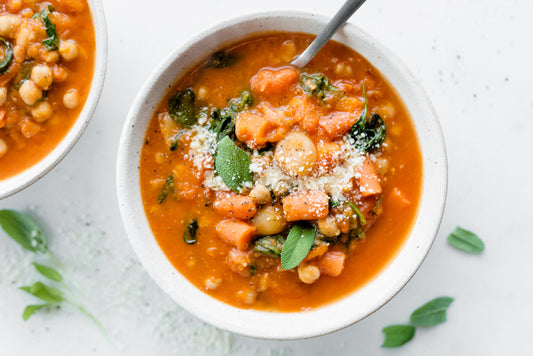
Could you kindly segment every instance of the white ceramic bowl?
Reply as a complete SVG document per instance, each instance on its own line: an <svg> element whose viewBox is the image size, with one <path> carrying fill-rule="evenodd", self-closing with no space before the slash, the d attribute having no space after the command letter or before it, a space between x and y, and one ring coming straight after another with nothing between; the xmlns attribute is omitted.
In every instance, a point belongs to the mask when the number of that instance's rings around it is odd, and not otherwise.
<svg viewBox="0 0 533 356"><path fill-rule="evenodd" d="M17 192L32 184L36 181L41 178L60 162L72 148L81 136L93 115L101 93L105 77L107 57L107 35L105 19L101 0L88 0L93 20L95 31L96 49L96 53L94 73L90 91L84 107L73 126L57 146L45 157L37 163L29 168L15 175L4 180L0 180L0 199L4 198Z"/></svg>
<svg viewBox="0 0 533 356"><path fill-rule="evenodd" d="M364 318L382 306L396 294L414 274L427 254L436 235L444 209L447 185L447 166L444 142L436 115L428 98L418 83L396 57L371 37L353 25L347 25L335 35L334 39L354 49L368 59L391 83L402 97L414 120L423 155L424 173L422 199L416 222L409 238L395 259L376 277L362 288L337 301L308 312L278 313L239 309L212 298L195 287L172 266L156 242L145 215L141 199L138 165L146 130L155 109L173 82L179 77L218 49L255 34L282 30L292 32L316 34L324 27L328 19L304 13L278 12L262 14L256 14L225 22L202 34L172 53L154 72L140 91L131 108L123 130L118 153L117 174L118 197L123 221L131 243L142 263L158 285L180 305L201 319L220 328L248 336L270 339L294 339L311 337L331 332L350 325Z"/></svg>

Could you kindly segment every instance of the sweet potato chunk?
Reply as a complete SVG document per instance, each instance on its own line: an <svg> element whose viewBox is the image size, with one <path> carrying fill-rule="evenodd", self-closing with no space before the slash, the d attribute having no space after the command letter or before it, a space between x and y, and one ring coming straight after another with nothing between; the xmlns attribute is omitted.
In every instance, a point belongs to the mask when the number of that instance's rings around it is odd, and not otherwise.
<svg viewBox="0 0 533 356"><path fill-rule="evenodd" d="M363 197L382 193L382 188L374 165L370 159L367 157L357 171L356 179L359 185L360 190Z"/></svg>
<svg viewBox="0 0 533 356"><path fill-rule="evenodd" d="M328 137L332 139L343 135L349 132L352 127L359 118L359 113L335 112L323 117L319 121L319 125L324 129L328 136Z"/></svg>
<svg viewBox="0 0 533 356"><path fill-rule="evenodd" d="M344 262L346 257L345 253L341 252L333 251L328 251L318 259L318 267L320 268L320 272L323 274L334 277L339 276L342 271L344 267Z"/></svg>
<svg viewBox="0 0 533 356"><path fill-rule="evenodd" d="M255 214L257 210L256 204L251 197L241 195L231 194L218 194L214 203L213 202L213 207L215 211L225 217L246 220L251 219Z"/></svg>
<svg viewBox="0 0 533 356"><path fill-rule="evenodd" d="M282 199L283 209L287 221L312 220L320 219L326 217L329 211L329 197L324 191L309 191L307 192L300 192L292 193Z"/></svg>
<svg viewBox="0 0 533 356"><path fill-rule="evenodd" d="M216 227L217 236L225 242L241 250L246 250L248 246L251 241L256 235L256 228L253 226L242 221L234 219L227 219L219 222Z"/></svg>
<svg viewBox="0 0 533 356"><path fill-rule="evenodd" d="M299 75L295 69L291 68L286 68L278 70L263 69L250 80L251 88L254 93L265 95L276 95L281 94L288 90L290 86L298 81Z"/></svg>

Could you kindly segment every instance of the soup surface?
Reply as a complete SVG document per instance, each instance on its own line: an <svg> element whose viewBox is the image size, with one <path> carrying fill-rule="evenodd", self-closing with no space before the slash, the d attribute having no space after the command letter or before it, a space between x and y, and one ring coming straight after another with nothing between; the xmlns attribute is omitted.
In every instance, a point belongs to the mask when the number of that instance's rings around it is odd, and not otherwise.
<svg viewBox="0 0 533 356"><path fill-rule="evenodd" d="M8 0L0 3L0 180L14 175L34 165L53 150L73 125L82 109L89 93L94 70L95 44L94 28L87 0Z"/></svg>
<svg viewBox="0 0 533 356"><path fill-rule="evenodd" d="M422 160L414 127L401 99L387 81L367 60L346 46L330 41L303 71L293 67L288 63L312 41L311 35L283 33L252 38L218 52L177 80L155 112L147 131L140 161L141 193L146 214L156 239L170 261L195 286L216 298L237 307L276 311L307 310L330 302L364 285L391 261L408 236L416 217L421 192Z"/></svg>

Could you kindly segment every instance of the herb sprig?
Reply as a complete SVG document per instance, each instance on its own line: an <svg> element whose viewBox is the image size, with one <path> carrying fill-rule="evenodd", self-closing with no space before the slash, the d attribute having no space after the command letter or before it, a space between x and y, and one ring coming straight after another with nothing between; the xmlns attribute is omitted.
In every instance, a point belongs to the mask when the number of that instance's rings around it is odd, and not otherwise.
<svg viewBox="0 0 533 356"><path fill-rule="evenodd" d="M53 283L53 285L48 285L41 281L36 281L31 285L19 287L20 289L44 302L45 303L27 305L24 310L22 316L25 321L29 319L34 313L44 308L55 306L59 306L63 303L70 305L91 319L108 338L108 335L101 323L81 304L70 286L64 279L65 271L61 272L57 269L48 265L34 262L33 265L38 273ZM26 214L13 210L5 209L0 211L0 225L7 235L11 238L24 249L36 254L44 255L48 258L49 262L57 266L62 266L58 259L48 248L48 241L42 230L36 222Z"/></svg>
<svg viewBox="0 0 533 356"><path fill-rule="evenodd" d="M485 247L483 242L477 235L470 231L457 226L454 231L448 235L447 240L449 244L455 248L470 254L479 254L484 251Z"/></svg>

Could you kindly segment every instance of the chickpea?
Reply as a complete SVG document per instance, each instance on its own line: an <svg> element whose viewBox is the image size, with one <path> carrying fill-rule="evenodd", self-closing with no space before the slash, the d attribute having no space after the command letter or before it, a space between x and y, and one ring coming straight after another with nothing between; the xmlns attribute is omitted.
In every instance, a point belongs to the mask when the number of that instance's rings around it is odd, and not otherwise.
<svg viewBox="0 0 533 356"><path fill-rule="evenodd" d="M67 69L62 66L58 65L54 65L52 68L52 72L53 76L55 82L61 82L67 79L68 75Z"/></svg>
<svg viewBox="0 0 533 356"><path fill-rule="evenodd" d="M7 99L7 88L5 87L0 87L0 107L2 106L6 103Z"/></svg>
<svg viewBox="0 0 533 356"><path fill-rule="evenodd" d="M317 281L320 276L320 271L318 267L311 265L304 266L300 265L298 268L298 276L300 280L304 283L309 284L311 284Z"/></svg>
<svg viewBox="0 0 533 356"><path fill-rule="evenodd" d="M319 230L324 236L329 237L334 237L339 236L341 232L337 224L337 222L335 218L331 216L327 216L326 218L321 219L317 221L318 228Z"/></svg>
<svg viewBox="0 0 533 356"><path fill-rule="evenodd" d="M7 14L3 15L0 15L0 37L14 39L20 26L21 20L18 16L14 15Z"/></svg>
<svg viewBox="0 0 533 356"><path fill-rule="evenodd" d="M78 55L79 51L78 52L78 47L75 41L71 40L68 40L64 41L60 41L59 49L59 53L63 59L67 61L71 61L75 59Z"/></svg>
<svg viewBox="0 0 533 356"><path fill-rule="evenodd" d="M41 54L41 56L43 59L45 61L50 64L53 64L60 60L60 56L58 51L43 51L45 52Z"/></svg>
<svg viewBox="0 0 533 356"><path fill-rule="evenodd" d="M261 183L257 183L254 187L250 192L249 195L253 200L256 204L265 204L271 202L272 198L269 189Z"/></svg>
<svg viewBox="0 0 533 356"><path fill-rule="evenodd" d="M347 77L351 76L353 74L353 70L351 66L347 64L343 63L338 63L335 68L335 70L336 74L340 76Z"/></svg>
<svg viewBox="0 0 533 356"><path fill-rule="evenodd" d="M305 133L301 132L291 132L277 144L274 155L274 158L285 173L291 176L295 177L309 174L313 169L317 160L317 151L315 145Z"/></svg>
<svg viewBox="0 0 533 356"><path fill-rule="evenodd" d="M42 95L41 89L31 80L26 80L21 86L19 90L19 94L23 101L29 106L34 105L37 101L41 99Z"/></svg>
<svg viewBox="0 0 533 356"><path fill-rule="evenodd" d="M220 278L211 277L207 279L204 281L206 289L214 289L218 288L221 284L222 283L222 279Z"/></svg>
<svg viewBox="0 0 533 356"><path fill-rule="evenodd" d="M36 122L41 123L49 119L53 114L53 109L51 105L47 102L43 101L31 109L31 113L33 117Z"/></svg>
<svg viewBox="0 0 533 356"><path fill-rule="evenodd" d="M53 76L52 71L48 65L44 64L38 64L33 67L31 74L31 80L38 86L43 90L47 90L51 85L53 80Z"/></svg>
<svg viewBox="0 0 533 356"><path fill-rule="evenodd" d="M2 139L0 137L0 158L1 158L6 154L7 150L7 146L6 142Z"/></svg>
<svg viewBox="0 0 533 356"><path fill-rule="evenodd" d="M257 231L260 235L270 235L274 234L279 233L285 229L286 225L286 220L283 214L282 209L278 206L266 206L259 210L254 217L252 221L253 225L256 227Z"/></svg>
<svg viewBox="0 0 533 356"><path fill-rule="evenodd" d="M76 89L72 89L67 91L63 98L63 103L65 107L69 109L73 109L77 107L79 103L79 95L77 90Z"/></svg>
<svg viewBox="0 0 533 356"><path fill-rule="evenodd" d="M203 86L202 86L198 88L197 92L197 96L199 100L205 100L207 97L207 88Z"/></svg>

